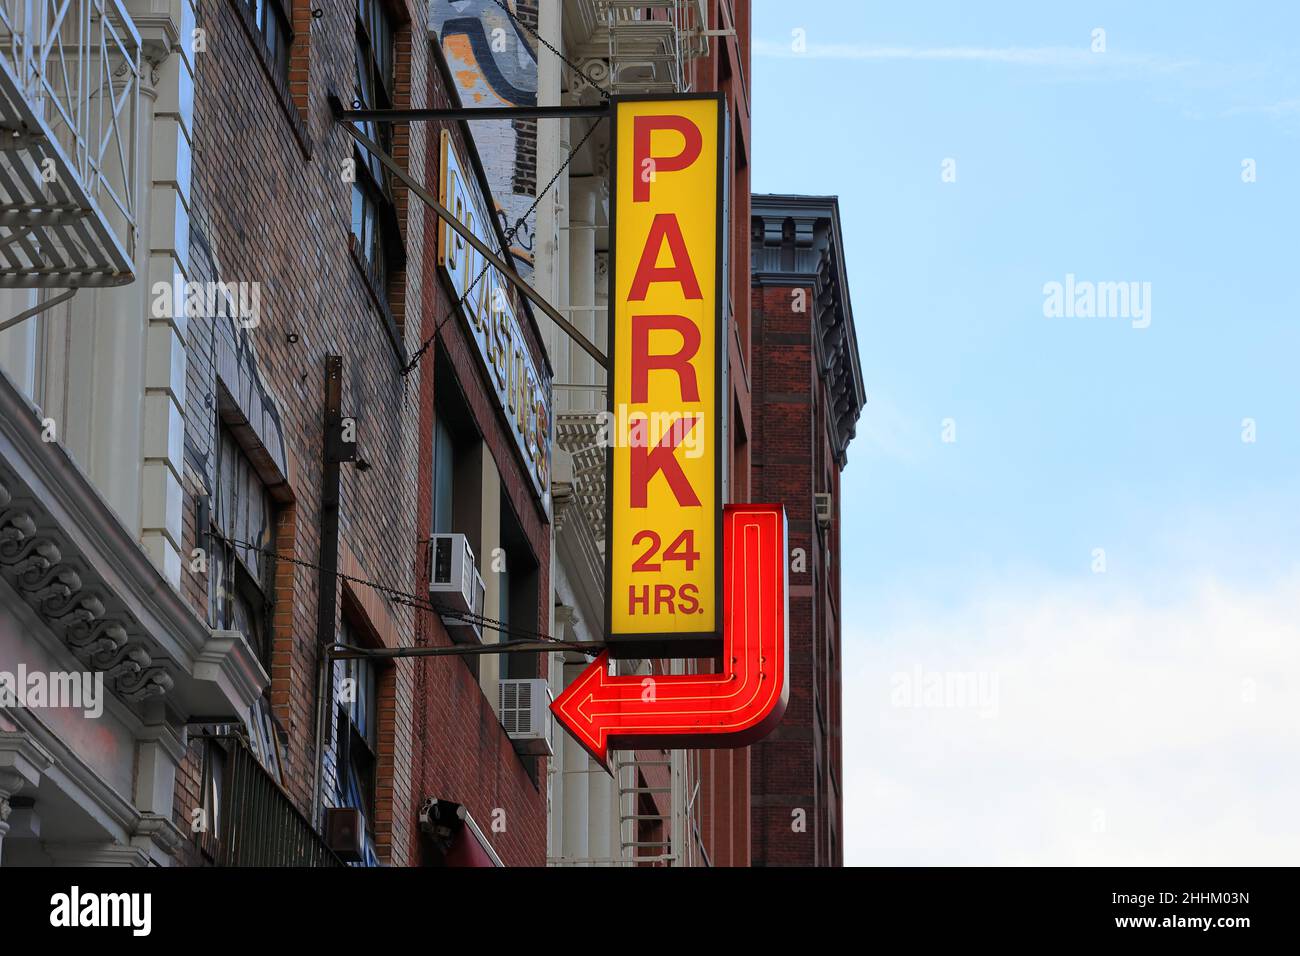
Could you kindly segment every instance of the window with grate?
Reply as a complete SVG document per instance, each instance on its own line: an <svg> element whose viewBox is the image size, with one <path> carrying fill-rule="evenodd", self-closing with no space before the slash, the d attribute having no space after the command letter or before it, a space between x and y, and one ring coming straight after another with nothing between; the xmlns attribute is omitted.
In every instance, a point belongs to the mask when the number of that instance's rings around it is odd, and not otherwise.
<svg viewBox="0 0 1300 956"><path fill-rule="evenodd" d="M219 421L216 451L216 483L212 497L208 576L209 618L214 629L240 631L268 674L271 670L272 644L271 605L276 508L271 495L231 430ZM265 695L255 703L246 718L250 746L264 767L277 781L281 780L281 735Z"/></svg>

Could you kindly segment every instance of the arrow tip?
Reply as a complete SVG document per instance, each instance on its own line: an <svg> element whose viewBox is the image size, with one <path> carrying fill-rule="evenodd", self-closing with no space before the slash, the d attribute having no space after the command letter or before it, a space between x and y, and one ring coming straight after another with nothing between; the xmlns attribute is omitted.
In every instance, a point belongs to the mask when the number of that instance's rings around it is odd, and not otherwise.
<svg viewBox="0 0 1300 956"><path fill-rule="evenodd" d="M603 650L572 683L551 703L550 708L555 717L605 771L612 774L608 762L607 737L606 729L597 722L586 710L596 689L604 684L603 678L608 672L608 652Z"/></svg>

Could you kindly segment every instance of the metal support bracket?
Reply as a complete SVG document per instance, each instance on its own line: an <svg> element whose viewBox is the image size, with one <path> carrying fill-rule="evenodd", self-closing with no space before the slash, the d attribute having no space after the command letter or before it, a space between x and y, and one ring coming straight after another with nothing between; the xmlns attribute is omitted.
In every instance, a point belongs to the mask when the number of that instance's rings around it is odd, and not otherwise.
<svg viewBox="0 0 1300 956"><path fill-rule="evenodd" d="M362 111L346 111L336 93L328 97L336 119L353 139L376 158L432 211L495 267L502 276L543 312L562 330L590 355L601 368L609 370L609 359L531 285L445 207L375 143L354 126L353 120L362 118ZM395 111L363 111L391 115ZM421 113L430 111L404 111L408 113ZM499 111L497 118L505 118Z"/></svg>
<svg viewBox="0 0 1300 956"><path fill-rule="evenodd" d="M36 306L20 313L16 316L0 323L0 333L19 324L36 315L72 298L78 290L74 287L64 292L50 298Z"/></svg>
<svg viewBox="0 0 1300 956"><path fill-rule="evenodd" d="M476 645L429 646L386 648L369 648L335 644L327 648L326 655L331 660L362 659L390 659L420 657L455 656L472 656L488 654L527 653L548 653L566 651L577 651L594 657L607 646L603 641L577 642L545 641L521 641Z"/></svg>
<svg viewBox="0 0 1300 956"><path fill-rule="evenodd" d="M425 121L460 121L518 119L600 118L609 115L610 107L606 104L591 106L517 106L422 109L340 109L336 115L340 122L359 122L366 121L403 123Z"/></svg>

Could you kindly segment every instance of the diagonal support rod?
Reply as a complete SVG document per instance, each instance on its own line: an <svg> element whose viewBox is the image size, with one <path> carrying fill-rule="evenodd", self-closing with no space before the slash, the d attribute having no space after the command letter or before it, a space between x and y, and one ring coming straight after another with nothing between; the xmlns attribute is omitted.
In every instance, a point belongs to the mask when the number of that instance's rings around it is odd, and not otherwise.
<svg viewBox="0 0 1300 956"><path fill-rule="evenodd" d="M0 322L0 332L4 331L19 324L36 315L72 298L77 291L77 287L73 287L62 293L47 299L36 306L26 310L11 318Z"/></svg>
<svg viewBox="0 0 1300 956"><path fill-rule="evenodd" d="M342 124L343 129L361 146L374 156L413 193L419 197L434 213L493 265L501 275L548 316L553 322L590 355L601 368L609 369L609 359L535 289L510 266L402 168L398 163L350 122L342 122L341 118L346 115L337 96L331 96L330 101L336 117Z"/></svg>
<svg viewBox="0 0 1300 956"><path fill-rule="evenodd" d="M609 105L591 106L511 106L405 109L344 109L339 112L338 119L344 122L359 122L366 121L396 123L403 123L423 121L441 121L523 119L601 118L609 115Z"/></svg>
<svg viewBox="0 0 1300 956"><path fill-rule="evenodd" d="M492 654L525 653L548 653L571 651L593 657L606 647L604 641L570 642L553 640L543 641L532 641L520 640L493 644L463 644L447 646L412 646L392 648L369 648L338 644L331 645L325 653L332 660L356 659L389 659L446 656L470 656Z"/></svg>

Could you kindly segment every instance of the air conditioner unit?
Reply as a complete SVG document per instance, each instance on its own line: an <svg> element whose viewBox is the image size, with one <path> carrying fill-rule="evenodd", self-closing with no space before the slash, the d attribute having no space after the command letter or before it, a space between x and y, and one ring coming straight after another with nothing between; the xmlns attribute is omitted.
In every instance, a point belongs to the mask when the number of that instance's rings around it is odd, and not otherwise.
<svg viewBox="0 0 1300 956"><path fill-rule="evenodd" d="M499 718L518 753L535 756L542 755L550 756L554 753L550 741L550 716L549 705L552 699L547 680L538 678L523 679L500 679L499 684Z"/></svg>
<svg viewBox="0 0 1300 956"><path fill-rule="evenodd" d="M485 584L475 564L474 556L465 534L435 534L431 543L431 579L429 587L432 602L454 610L482 616L484 610ZM481 629L479 625L452 614L442 614L442 621L453 641L464 643L476 643L481 641Z"/></svg>
<svg viewBox="0 0 1300 956"><path fill-rule="evenodd" d="M815 493L815 512L818 525L823 528L827 528L831 524L833 503L831 493Z"/></svg>
<svg viewBox="0 0 1300 956"><path fill-rule="evenodd" d="M360 809L348 807L325 808L325 842L344 862L360 862L364 859L363 846L364 822Z"/></svg>

